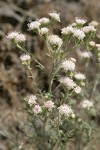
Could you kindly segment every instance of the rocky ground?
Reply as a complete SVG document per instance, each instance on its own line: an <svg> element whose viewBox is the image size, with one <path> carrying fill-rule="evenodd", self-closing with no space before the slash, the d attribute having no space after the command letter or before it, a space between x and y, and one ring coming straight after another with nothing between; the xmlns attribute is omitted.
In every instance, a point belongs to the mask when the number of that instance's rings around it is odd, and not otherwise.
<svg viewBox="0 0 100 150"><path fill-rule="evenodd" d="M5 36L9 31L16 30L21 32L27 35L27 42L26 46L28 50L32 50L31 51L39 61L44 61L42 62L48 66L46 67L50 66L48 61L45 57L45 48L42 40L38 38L35 34L30 33L27 29L27 24L30 20L34 20L45 16L52 10L55 10L61 13L62 23L56 27L58 28L58 29L67 25L71 22L73 21L76 16L85 18L89 21L96 20L96 21L100 21L100 0L0 0L0 142L0 150L8 150L9 141L8 137L12 137L13 140L13 135L18 133L20 132L20 128L19 126L22 119L26 121L26 115L22 113L21 109L21 105L19 101L22 96L27 92L31 92L35 90L32 86L31 82L32 81L27 78L28 74L29 74L21 64L19 57L21 54L17 48L12 45L7 41ZM48 84L45 79L47 78L39 74L38 70L34 68L34 63L33 66L36 78L38 78L41 85L45 87L46 88ZM59 33L57 29L53 31ZM79 65L80 69L82 68ZM94 70L91 71L94 72ZM77 58L76 54L75 55Z"/></svg>

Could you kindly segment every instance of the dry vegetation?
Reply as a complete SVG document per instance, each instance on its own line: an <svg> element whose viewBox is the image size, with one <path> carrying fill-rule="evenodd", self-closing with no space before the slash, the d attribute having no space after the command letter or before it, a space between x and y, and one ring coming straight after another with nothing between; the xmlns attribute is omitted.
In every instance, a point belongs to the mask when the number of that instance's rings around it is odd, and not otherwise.
<svg viewBox="0 0 100 150"><path fill-rule="evenodd" d="M31 49L31 51L41 63L42 60L49 70L50 65L50 61L45 58L45 53L46 49L42 40L28 31L27 30L27 23L30 20L34 20L40 17L40 18L46 16L47 13L52 10L56 10L61 13L62 20L62 24L58 24L58 29L63 26L68 25L76 16L85 18L89 21L93 20L100 21L100 0L4 0L0 0L0 150L10 150L9 146L13 139L18 135L20 140L19 139L19 143L24 142L21 140L30 129L26 129L25 134L22 129L23 124L26 123L26 115L21 109L20 98L28 92L30 93L36 90L32 86L31 81L27 77L29 74L22 65L18 57L22 54L6 40L5 36L9 31L16 30L21 32L27 35L27 46L26 44L27 49ZM91 119L95 120L97 128L96 134L92 136L94 137L90 142L86 150L100 150L100 130L99 132L100 126L100 113L96 116L91 116ZM35 72L36 80L41 83L41 85L46 89L48 86L48 82L47 77L42 75L34 66L36 64L33 64L33 71ZM94 77L96 70L95 64L91 60L91 65L94 66L88 69L87 75L90 77L90 81ZM78 53L72 54L79 60L80 64L77 69L78 70L83 71L84 68L81 68L82 60L78 57ZM69 142L69 150L83 150L77 148L74 146L76 143L71 144L71 146ZM29 148L31 146L27 143L27 139L26 139L27 150L34 150ZM59 34L59 30L55 29L54 28L54 32ZM100 91L100 87L98 86L97 95ZM99 113L100 111L99 105L97 107ZM97 38L97 42L99 42L98 40ZM95 101L95 96L94 99Z"/></svg>

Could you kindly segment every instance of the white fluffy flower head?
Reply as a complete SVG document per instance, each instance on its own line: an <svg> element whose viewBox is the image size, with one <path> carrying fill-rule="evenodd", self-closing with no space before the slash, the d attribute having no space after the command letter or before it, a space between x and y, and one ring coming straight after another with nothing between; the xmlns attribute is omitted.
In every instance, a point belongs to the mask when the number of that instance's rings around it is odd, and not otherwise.
<svg viewBox="0 0 100 150"><path fill-rule="evenodd" d="M41 25L39 21L32 21L32 22L28 24L29 31L30 30L40 29L39 28L40 24Z"/></svg>
<svg viewBox="0 0 100 150"><path fill-rule="evenodd" d="M24 61L30 60L31 57L29 55L25 54L24 54L20 56L20 60L23 62Z"/></svg>
<svg viewBox="0 0 100 150"><path fill-rule="evenodd" d="M100 24L96 21L93 21L88 24L91 26L92 26L96 27Z"/></svg>
<svg viewBox="0 0 100 150"><path fill-rule="evenodd" d="M95 45L98 51L100 51L100 44L97 44Z"/></svg>
<svg viewBox="0 0 100 150"><path fill-rule="evenodd" d="M47 35L49 30L48 28L44 27L40 29L40 33L43 35Z"/></svg>
<svg viewBox="0 0 100 150"><path fill-rule="evenodd" d="M48 38L50 44L53 46L61 47L61 46L63 43L62 39L61 38L60 39L58 35L50 35Z"/></svg>
<svg viewBox="0 0 100 150"><path fill-rule="evenodd" d="M76 59L72 57L71 56L70 60L75 63L76 63Z"/></svg>
<svg viewBox="0 0 100 150"><path fill-rule="evenodd" d="M30 105L31 106L37 103L36 102L37 97L35 95L31 94L32 95L27 96L29 106Z"/></svg>
<svg viewBox="0 0 100 150"><path fill-rule="evenodd" d="M8 33L8 35L6 37L10 40L12 40L16 38L17 35L18 37L19 33L15 31L13 32Z"/></svg>
<svg viewBox="0 0 100 150"><path fill-rule="evenodd" d="M50 110L55 107L54 102L51 101L51 100L47 100L49 101L44 102L44 107Z"/></svg>
<svg viewBox="0 0 100 150"><path fill-rule="evenodd" d="M75 64L72 60L68 59L70 60L66 60L61 64L61 68L62 68L66 71L74 71L75 69Z"/></svg>
<svg viewBox="0 0 100 150"><path fill-rule="evenodd" d="M49 12L49 16L56 21L60 22L60 13L58 13L54 11L50 13Z"/></svg>
<svg viewBox="0 0 100 150"><path fill-rule="evenodd" d="M79 55L84 58L89 58L93 55L89 52L83 51L85 52L83 52Z"/></svg>
<svg viewBox="0 0 100 150"><path fill-rule="evenodd" d="M84 32L83 31L79 29L75 29L73 33L73 36L78 38L79 40L83 40L85 36Z"/></svg>
<svg viewBox="0 0 100 150"><path fill-rule="evenodd" d="M84 100L81 104L82 107L88 109L89 110L92 106L93 108L93 103L92 102L88 100Z"/></svg>
<svg viewBox="0 0 100 150"><path fill-rule="evenodd" d="M49 18L42 18L39 20L39 24L40 23L44 25L49 24L50 20Z"/></svg>
<svg viewBox="0 0 100 150"><path fill-rule="evenodd" d="M86 20L76 17L75 20L76 23L82 25L84 25L86 22Z"/></svg>
<svg viewBox="0 0 100 150"><path fill-rule="evenodd" d="M15 40L18 42L22 42L26 41L26 36L23 34L19 33L16 37Z"/></svg>
<svg viewBox="0 0 100 150"><path fill-rule="evenodd" d="M74 28L72 26L68 26L64 28L63 28L61 32L63 35L68 35L73 33L74 32Z"/></svg>
<svg viewBox="0 0 100 150"><path fill-rule="evenodd" d="M74 89L75 93L77 94L81 93L81 88L78 86L77 85Z"/></svg>
<svg viewBox="0 0 100 150"><path fill-rule="evenodd" d="M78 73L74 75L75 78L79 80L84 80L85 79L85 75L81 73Z"/></svg>
<svg viewBox="0 0 100 150"><path fill-rule="evenodd" d="M38 114L42 112L42 110L41 105L40 107L37 103L33 108L33 110L34 114Z"/></svg>
<svg viewBox="0 0 100 150"><path fill-rule="evenodd" d="M15 40L17 42L25 42L26 40L26 36L23 34L19 33L15 31L13 32L8 33L8 35L6 37L10 40Z"/></svg>
<svg viewBox="0 0 100 150"><path fill-rule="evenodd" d="M95 42L94 41L90 41L89 44L90 46L94 47L95 46Z"/></svg>
<svg viewBox="0 0 100 150"><path fill-rule="evenodd" d="M73 88L76 87L76 83L71 79L67 77L61 77L59 80L61 84L65 85L65 87L66 85L69 90L71 89L75 89Z"/></svg>
<svg viewBox="0 0 100 150"><path fill-rule="evenodd" d="M74 119L75 115L73 111L70 106L69 106L65 104L61 105L58 109L59 109L59 114L62 115L66 116L67 117L73 117Z"/></svg>
<svg viewBox="0 0 100 150"><path fill-rule="evenodd" d="M95 30L94 26L89 26L91 25L83 27L83 31L86 33L92 32L96 32L96 28Z"/></svg>

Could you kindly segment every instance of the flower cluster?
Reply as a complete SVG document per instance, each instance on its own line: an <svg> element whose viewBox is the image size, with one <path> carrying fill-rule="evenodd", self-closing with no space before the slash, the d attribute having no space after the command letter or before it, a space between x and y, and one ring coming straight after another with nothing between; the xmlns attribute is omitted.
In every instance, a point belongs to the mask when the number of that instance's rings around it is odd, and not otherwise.
<svg viewBox="0 0 100 150"><path fill-rule="evenodd" d="M59 110L59 114L62 115L67 116L65 117L70 117L74 118L75 116L74 112L73 111L70 106L66 105L68 104L64 104L62 105L58 108Z"/></svg>
<svg viewBox="0 0 100 150"><path fill-rule="evenodd" d="M63 86L67 87L68 90L72 90L77 94L81 93L82 89L81 91L81 85L82 87L85 79L85 75L81 73L76 73L75 70L75 64L76 60L73 58L69 58L71 59L65 60L63 63L62 61L61 68L65 71L66 75L66 76L60 78L59 80L60 84L65 85ZM76 79L76 82L73 80ZM77 82L77 81L81 81L82 82Z"/></svg>
<svg viewBox="0 0 100 150"><path fill-rule="evenodd" d="M37 97L34 95L32 94L27 96L27 101L30 107L31 106L32 106L37 103L37 101L36 103Z"/></svg>
<svg viewBox="0 0 100 150"><path fill-rule="evenodd" d="M52 46L56 48L56 47L59 48L60 48L63 43L62 39L58 37L60 36L57 35L50 35L49 37L48 35L48 40L51 45Z"/></svg>
<svg viewBox="0 0 100 150"><path fill-rule="evenodd" d="M62 32L62 35L66 36L70 35L77 38L79 40L84 40L84 38L85 38L87 33L95 33L96 31L95 27L98 25L95 23L93 24L95 24L93 27L92 23L90 24L88 25L90 26L84 26L83 28L83 26L86 22L86 20L79 18L75 18L75 23L73 23L73 24L66 27L62 29L61 34Z"/></svg>
<svg viewBox="0 0 100 150"><path fill-rule="evenodd" d="M51 12L50 11L49 16L52 18L50 19L54 19L56 21L60 22L60 14L55 11Z"/></svg>
<svg viewBox="0 0 100 150"><path fill-rule="evenodd" d="M31 58L29 55L25 54L24 54L20 56L20 59L22 62L30 60Z"/></svg>
<svg viewBox="0 0 100 150"><path fill-rule="evenodd" d="M8 35L6 37L10 40L14 40L19 43L20 42L25 42L26 40L26 36L23 34L19 33L15 31L13 32L8 33Z"/></svg>
<svg viewBox="0 0 100 150"><path fill-rule="evenodd" d="M82 107L88 109L89 110L92 106L93 108L93 103L92 102L88 100L84 100L81 104Z"/></svg>
<svg viewBox="0 0 100 150"><path fill-rule="evenodd" d="M77 79L80 80L84 80L85 79L85 75L81 73L77 73L73 76Z"/></svg>
<svg viewBox="0 0 100 150"><path fill-rule="evenodd" d="M75 69L75 64L70 58L69 60L65 60L61 65L61 69L62 68L66 71L74 71Z"/></svg>
<svg viewBox="0 0 100 150"><path fill-rule="evenodd" d="M75 88L73 87L77 87L76 86L75 82L71 79L67 77L61 77L59 80L61 84L65 85L69 90Z"/></svg>
<svg viewBox="0 0 100 150"><path fill-rule="evenodd" d="M80 25L84 25L86 22L86 20L76 17L75 20L76 23Z"/></svg>

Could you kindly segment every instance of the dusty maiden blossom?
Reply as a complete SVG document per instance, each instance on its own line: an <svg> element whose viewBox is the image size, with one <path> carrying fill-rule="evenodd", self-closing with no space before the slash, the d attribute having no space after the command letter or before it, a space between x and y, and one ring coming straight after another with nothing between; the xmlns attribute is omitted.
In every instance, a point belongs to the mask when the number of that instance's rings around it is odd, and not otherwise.
<svg viewBox="0 0 100 150"><path fill-rule="evenodd" d="M29 106L30 105L31 106L37 103L36 102L37 97L35 95L31 94L32 95L27 96Z"/></svg>
<svg viewBox="0 0 100 150"><path fill-rule="evenodd" d="M100 44L96 44L95 47L96 45L97 50L100 50Z"/></svg>
<svg viewBox="0 0 100 150"><path fill-rule="evenodd" d="M73 111L70 106L69 106L65 104L61 105L58 109L59 109L59 114L62 115L66 116L67 117L73 117L74 119L75 115Z"/></svg>
<svg viewBox="0 0 100 150"><path fill-rule="evenodd" d="M90 41L89 44L90 46L94 47L95 46L95 42L94 41Z"/></svg>
<svg viewBox="0 0 100 150"><path fill-rule="evenodd" d="M35 114L37 114L42 112L42 110L41 105L40 107L37 103L33 108L34 115Z"/></svg>
<svg viewBox="0 0 100 150"><path fill-rule="evenodd" d="M75 64L72 60L68 59L70 60L66 60L61 64L61 68L62 68L66 71L74 71L75 69Z"/></svg>
<svg viewBox="0 0 100 150"><path fill-rule="evenodd" d="M49 101L44 102L44 107L50 110L55 107L54 102L51 101L51 100L47 100Z"/></svg>
<svg viewBox="0 0 100 150"><path fill-rule="evenodd" d="M31 60L29 59L32 57L28 56L30 55L24 54L20 56L20 60L23 61Z"/></svg>
<svg viewBox="0 0 100 150"><path fill-rule="evenodd" d="M96 30L94 27L89 25L90 26L87 26L83 27L83 31L86 33L93 32L97 31Z"/></svg>
<svg viewBox="0 0 100 150"><path fill-rule="evenodd" d="M84 100L81 104L82 107L87 109L91 109L89 108L93 107L93 103L92 102L88 100Z"/></svg>
<svg viewBox="0 0 100 150"><path fill-rule="evenodd" d="M49 12L49 16L56 21L59 21L60 23L60 14L54 11L50 13Z"/></svg>
<svg viewBox="0 0 100 150"><path fill-rule="evenodd" d="M76 83L71 79L67 77L61 77L59 80L61 84L65 85L69 90L74 88L75 86L76 88Z"/></svg>
<svg viewBox="0 0 100 150"><path fill-rule="evenodd" d="M19 33L16 37L15 40L18 42L22 42L26 41L26 36L23 34Z"/></svg>
<svg viewBox="0 0 100 150"><path fill-rule="evenodd" d="M81 93L81 88L78 86L77 85L74 89L75 93L77 94Z"/></svg>
<svg viewBox="0 0 100 150"><path fill-rule="evenodd" d="M73 33L73 36L78 38L79 40L83 40L85 36L84 32L83 31L79 29L75 29Z"/></svg>
<svg viewBox="0 0 100 150"><path fill-rule="evenodd" d="M85 58L90 58L92 54L90 53L92 52L83 52L82 51L81 56Z"/></svg>
<svg viewBox="0 0 100 150"><path fill-rule="evenodd" d="M48 38L49 43L53 46L56 46L61 47L61 46L63 42L61 38L60 39L58 35L50 35Z"/></svg>
<svg viewBox="0 0 100 150"><path fill-rule="evenodd" d="M99 24L97 21L92 21L88 24L91 26L97 27Z"/></svg>
<svg viewBox="0 0 100 150"><path fill-rule="evenodd" d="M76 63L76 59L72 57L71 56L70 60L75 63Z"/></svg>
<svg viewBox="0 0 100 150"><path fill-rule="evenodd" d="M40 23L44 25L48 24L50 21L50 19L48 18L42 18L39 20L39 24Z"/></svg>
<svg viewBox="0 0 100 150"><path fill-rule="evenodd" d="M30 30L40 29L39 28L40 24L41 25L39 21L32 21L32 22L28 24L29 31Z"/></svg>
<svg viewBox="0 0 100 150"><path fill-rule="evenodd" d="M8 33L8 35L6 37L10 40L11 40L15 39L18 34L19 36L19 33L15 31L13 32Z"/></svg>
<svg viewBox="0 0 100 150"><path fill-rule="evenodd" d="M64 35L72 34L74 31L74 29L71 25L66 27L62 29L61 28L62 31L60 32Z"/></svg>
<svg viewBox="0 0 100 150"><path fill-rule="evenodd" d="M45 27L40 29L40 33L43 35L47 35L49 30L49 29Z"/></svg>
<svg viewBox="0 0 100 150"><path fill-rule="evenodd" d="M85 75L81 73L78 73L74 75L75 78L79 80L84 80L85 79Z"/></svg>
<svg viewBox="0 0 100 150"><path fill-rule="evenodd" d="M76 17L75 20L76 23L82 25L84 25L86 22L86 20Z"/></svg>
<svg viewBox="0 0 100 150"><path fill-rule="evenodd" d="M15 40L17 42L22 42L26 41L26 36L23 34L19 33L15 31L13 32L8 33L8 35L6 37L10 40Z"/></svg>

